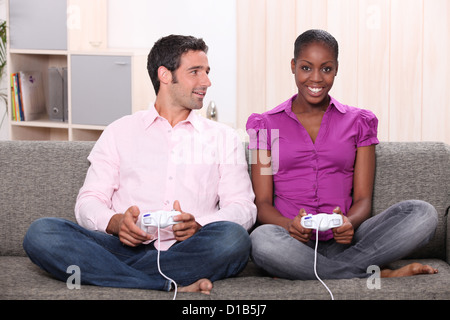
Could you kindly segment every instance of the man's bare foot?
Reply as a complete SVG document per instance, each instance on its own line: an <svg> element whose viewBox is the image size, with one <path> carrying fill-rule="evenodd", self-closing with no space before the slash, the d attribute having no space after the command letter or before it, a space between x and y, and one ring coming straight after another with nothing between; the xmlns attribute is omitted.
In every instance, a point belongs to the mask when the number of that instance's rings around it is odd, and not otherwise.
<svg viewBox="0 0 450 320"><path fill-rule="evenodd" d="M213 286L212 282L208 279L204 278L206 279L201 279L195 282L190 285L182 287L180 287L178 291L181 292L200 292L206 294L210 294L213 287Z"/></svg>
<svg viewBox="0 0 450 320"><path fill-rule="evenodd" d="M393 270L389 269L385 269L381 270L381 274L379 275L383 278L390 277L400 277L411 276L421 274L433 274L438 273L438 270L431 267L431 266L418 263L411 263L399 269Z"/></svg>

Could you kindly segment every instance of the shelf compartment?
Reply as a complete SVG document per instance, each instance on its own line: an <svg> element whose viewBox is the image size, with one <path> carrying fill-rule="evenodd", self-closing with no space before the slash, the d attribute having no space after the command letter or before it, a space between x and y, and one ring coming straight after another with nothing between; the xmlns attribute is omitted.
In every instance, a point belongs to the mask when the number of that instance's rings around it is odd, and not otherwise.
<svg viewBox="0 0 450 320"><path fill-rule="evenodd" d="M45 118L40 119L31 121L11 121L11 126L32 127L43 127L67 129L69 128L68 122L64 122L52 121Z"/></svg>
<svg viewBox="0 0 450 320"><path fill-rule="evenodd" d="M69 128L45 127L40 126L20 125L11 125L11 136L12 140L44 140L65 141L69 140Z"/></svg>
<svg viewBox="0 0 450 320"><path fill-rule="evenodd" d="M80 129L72 128L72 136L71 140L76 141L97 141L103 131L102 129Z"/></svg>

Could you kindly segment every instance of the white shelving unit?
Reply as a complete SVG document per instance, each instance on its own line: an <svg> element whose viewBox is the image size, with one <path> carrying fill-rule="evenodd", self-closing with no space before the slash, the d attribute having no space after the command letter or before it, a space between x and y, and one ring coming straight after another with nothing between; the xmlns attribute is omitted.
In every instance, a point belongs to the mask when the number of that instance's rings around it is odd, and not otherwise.
<svg viewBox="0 0 450 320"><path fill-rule="evenodd" d="M10 136L12 140L97 140L106 125L123 115L146 109L154 99L154 93L146 68L148 52L138 52L134 50L112 50L107 47L107 0L68 0L61 6L61 0L13 0L7 4L8 20L8 75L21 71L41 71L46 99L48 105L48 67L68 68L68 118L66 122L51 120L45 114L41 119L30 121L13 121L12 116L11 93L9 93ZM61 37L60 41L47 42L48 33L57 28L65 28L65 34L60 32L52 37ZM88 69L76 64L81 57L93 57ZM36 21L40 21L43 27L36 27ZM42 45L55 46L43 49ZM64 26L59 15L63 15ZM74 64L78 66L76 70L72 69ZM102 76L106 69L109 74ZM123 59L116 62L115 57ZM113 67L105 66L109 62Z"/></svg>

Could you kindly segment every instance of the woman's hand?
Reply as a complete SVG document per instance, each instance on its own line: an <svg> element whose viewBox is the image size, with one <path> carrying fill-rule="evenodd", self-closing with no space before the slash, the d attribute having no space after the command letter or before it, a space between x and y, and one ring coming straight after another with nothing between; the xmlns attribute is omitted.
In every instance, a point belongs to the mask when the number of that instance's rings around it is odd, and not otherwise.
<svg viewBox="0 0 450 320"><path fill-rule="evenodd" d="M338 243L345 244L350 244L352 241L354 234L354 228L352 224L346 216L344 216L339 207L337 207L333 210L333 214L334 213L340 214L343 218L343 223L340 227L334 228L332 228L333 233L335 241Z"/></svg>
<svg viewBox="0 0 450 320"><path fill-rule="evenodd" d="M290 235L294 238L304 243L307 243L310 239L312 231L312 229L308 229L304 228L301 224L301 219L302 217L308 215L303 207L299 212L299 215L298 215L292 220L288 223L287 229Z"/></svg>

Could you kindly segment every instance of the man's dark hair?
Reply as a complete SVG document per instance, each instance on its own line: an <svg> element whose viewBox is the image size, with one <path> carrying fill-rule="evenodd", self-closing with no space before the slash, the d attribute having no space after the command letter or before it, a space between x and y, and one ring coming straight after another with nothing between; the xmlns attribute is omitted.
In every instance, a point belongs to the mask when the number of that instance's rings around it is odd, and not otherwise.
<svg viewBox="0 0 450 320"><path fill-rule="evenodd" d="M179 68L182 55L190 50L197 51L202 51L207 53L208 47L202 39L196 38L191 36L175 35L170 35L160 39L155 43L148 56L147 65L147 69L155 90L155 93L158 94L160 86L160 82L158 76L158 68L162 66L166 67L169 71L173 72Z"/></svg>
<svg viewBox="0 0 450 320"><path fill-rule="evenodd" d="M294 47L294 59L297 59L302 49L306 46L312 43L316 43L318 42L324 44L330 48L334 54L336 61L338 60L339 49L337 40L329 33L326 31L318 29L312 29L306 31L300 35L298 37L295 42Z"/></svg>

